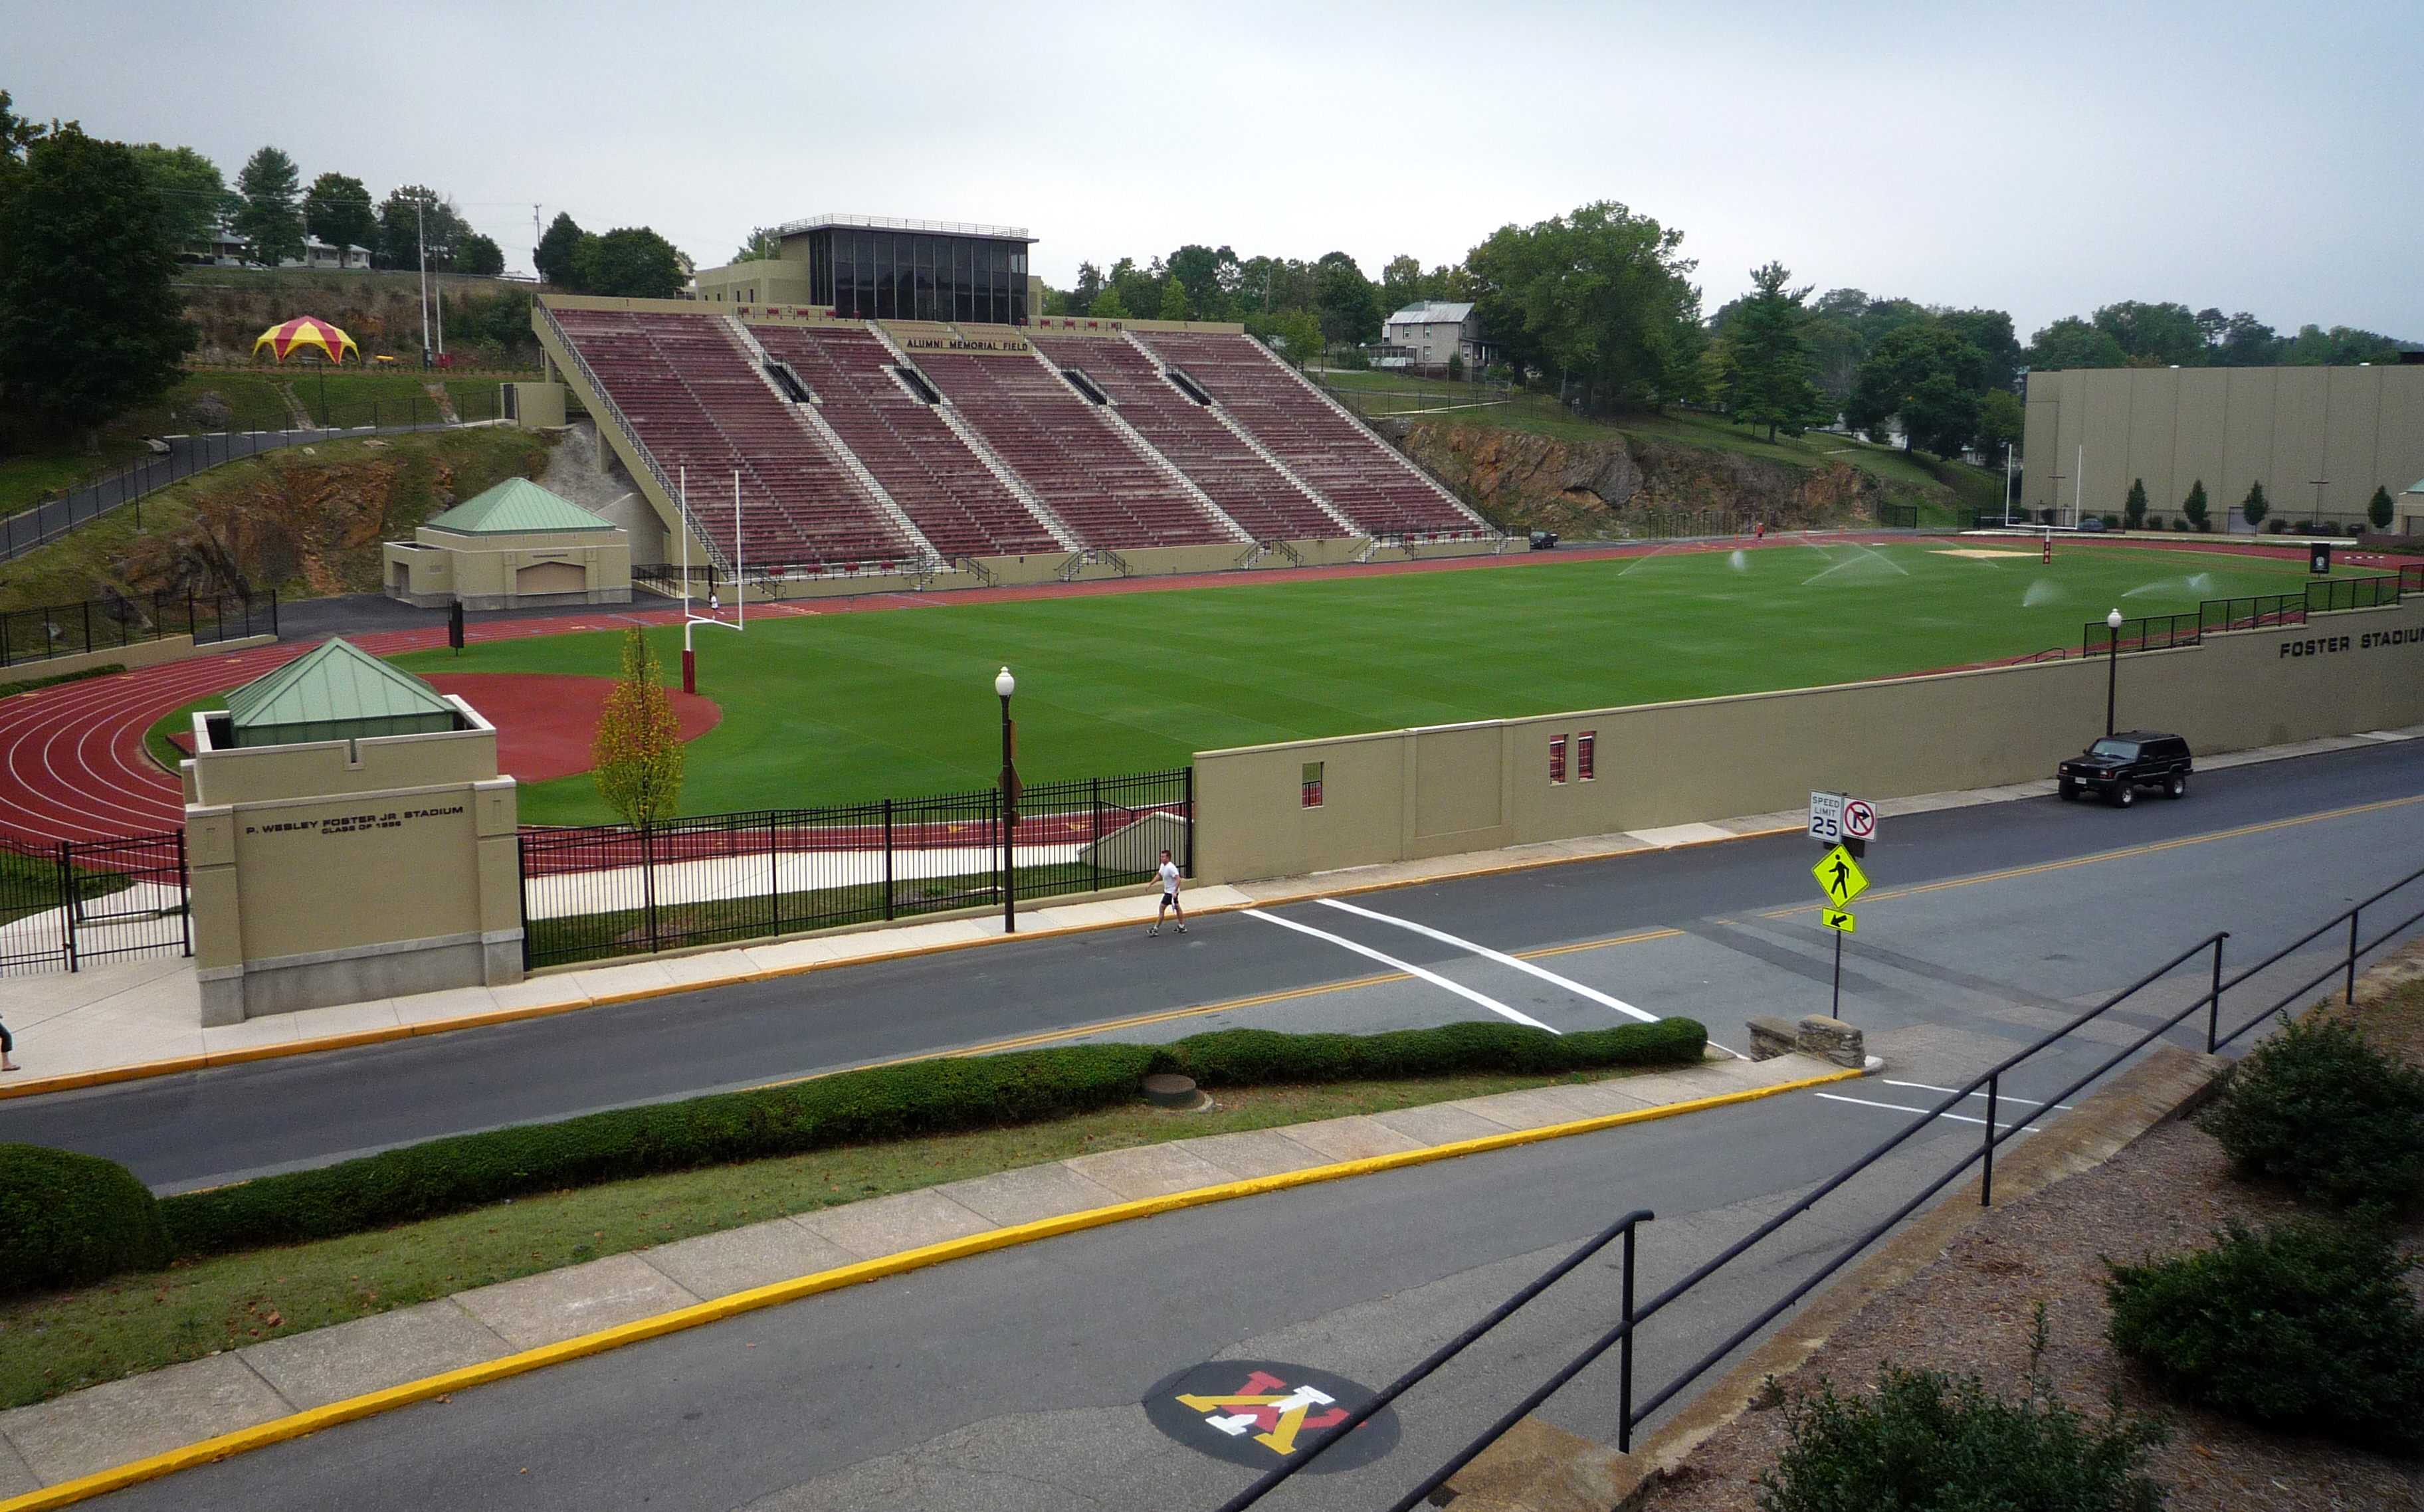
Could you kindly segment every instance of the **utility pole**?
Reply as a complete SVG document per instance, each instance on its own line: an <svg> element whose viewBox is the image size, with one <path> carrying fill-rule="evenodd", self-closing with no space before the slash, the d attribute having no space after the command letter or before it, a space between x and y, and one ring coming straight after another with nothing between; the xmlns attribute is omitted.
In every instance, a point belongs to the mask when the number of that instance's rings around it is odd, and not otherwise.
<svg viewBox="0 0 2424 1512"><path fill-rule="evenodd" d="M431 366L431 353L425 232L423 200L416 196L415 204L417 257L419 266L423 343L423 368Z"/></svg>
<svg viewBox="0 0 2424 1512"><path fill-rule="evenodd" d="M543 238L541 231L541 206L534 202L533 209L534 234L533 254L533 266L534 276L538 276L543 283L544 279L537 267L537 249Z"/></svg>

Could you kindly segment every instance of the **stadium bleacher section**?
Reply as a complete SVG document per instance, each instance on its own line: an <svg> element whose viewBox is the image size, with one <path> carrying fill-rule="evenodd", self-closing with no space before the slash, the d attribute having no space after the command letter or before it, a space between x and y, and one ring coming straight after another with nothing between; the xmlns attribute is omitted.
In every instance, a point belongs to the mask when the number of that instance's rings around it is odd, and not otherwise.
<svg viewBox="0 0 2424 1512"><path fill-rule="evenodd" d="M741 322L724 310L603 310L550 300L544 319L666 480L689 469L694 518L716 548L758 569L819 573L885 571L946 559L1370 536L1403 540L1494 537L1481 519L1248 336L1211 330L1020 330L775 318ZM713 504L742 476L742 525Z"/></svg>

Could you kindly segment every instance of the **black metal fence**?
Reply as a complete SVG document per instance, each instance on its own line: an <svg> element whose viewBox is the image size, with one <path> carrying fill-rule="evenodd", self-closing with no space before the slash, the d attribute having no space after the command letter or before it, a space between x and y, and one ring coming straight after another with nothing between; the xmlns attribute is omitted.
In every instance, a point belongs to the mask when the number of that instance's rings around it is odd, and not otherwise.
<svg viewBox="0 0 2424 1512"><path fill-rule="evenodd" d="M181 831L82 841L36 841L0 835L0 974L79 969L86 962L168 950L192 955L185 882L184 832Z"/></svg>
<svg viewBox="0 0 2424 1512"><path fill-rule="evenodd" d="M1982 1072L1785 1209L1637 1307L1633 1289L1635 1248L1651 1212L1628 1213L1453 1341L1323 1431L1321 1438L1222 1504L1220 1512L1243 1512L1493 1328L1605 1246L1621 1238L1621 1292L1613 1326L1550 1374L1541 1384L1392 1505L1391 1512L1413 1512L1466 1465L1610 1350L1619 1352L1619 1403L1613 1434L1619 1451L1631 1452L1635 1430L1963 1175L1980 1165L1980 1202L1991 1205L1994 1151L2024 1131L2044 1109L2061 1105L2202 1012L2206 1018L2202 1039L2208 1052L2228 1045L2276 1014L2287 1018L2317 986L2343 975L2351 1001L2358 963L2424 921L2416 889L2424 873L2419 870L2381 890L2271 955L2225 979L2223 955L2227 931L2209 935L2067 1023ZM1776 1300L1760 1310L1655 1392L1635 1402L1632 1345L1641 1327L1914 1138L1946 1132L1946 1121L1984 1126L1969 1152L1889 1215L1840 1247ZM2208 989L2042 1098L2010 1098L2024 1110L2007 1119L2001 1079L2050 1048L2072 1048L2071 1037L2191 965L2211 972ZM2346 951L2334 950L2330 965L2274 998L2227 1035L2219 1030L2224 998L2345 924ZM2123 1026L2100 1026L2093 1042L2103 1047L2145 1021L2134 1015L2162 1011L2140 1006ZM2359 921L2370 910L2379 922L2386 900L2404 894L2387 912L2409 910L2367 940ZM1961 1110L1982 1101L1984 1120Z"/></svg>
<svg viewBox="0 0 2424 1512"><path fill-rule="evenodd" d="M274 589L256 599L237 596L152 595L149 599L121 597L0 613L0 667L120 648L176 635L191 635L198 645L278 631L279 599Z"/></svg>
<svg viewBox="0 0 2424 1512"><path fill-rule="evenodd" d="M642 832L624 825L525 829L519 836L526 968L874 922L1134 883L1152 878L1164 848L1188 875L1192 873L1192 768L1174 771L1040 784L1026 788L1015 807L1005 866L1001 795L995 788L813 809L773 810L678 819Z"/></svg>
<svg viewBox="0 0 2424 1512"><path fill-rule="evenodd" d="M2304 625L2311 613L2395 606L2408 594L2424 592L2424 565L2402 565L2396 573L2312 581L2298 593L2205 600L2196 613L2145 616L2125 620L2117 631L2099 620L2084 625L2081 645L2083 655L2110 655L2116 638L2123 653L2198 645L2205 634L2252 629Z"/></svg>

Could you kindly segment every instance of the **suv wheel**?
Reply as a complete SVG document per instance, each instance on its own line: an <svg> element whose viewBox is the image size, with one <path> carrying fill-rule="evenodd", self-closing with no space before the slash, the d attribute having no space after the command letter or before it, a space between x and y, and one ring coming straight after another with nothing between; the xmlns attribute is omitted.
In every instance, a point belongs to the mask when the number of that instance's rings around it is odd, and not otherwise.
<svg viewBox="0 0 2424 1512"><path fill-rule="evenodd" d="M2114 806L2126 808L2133 804L2135 794L2134 784L2125 779L2115 783L2110 799Z"/></svg>
<svg viewBox="0 0 2424 1512"><path fill-rule="evenodd" d="M2168 779L2165 788L2166 797L2177 800L2184 796L2186 788L2186 775L2176 773Z"/></svg>
<svg viewBox="0 0 2424 1512"><path fill-rule="evenodd" d="M2075 801L2079 795L2078 786L2068 778L2065 777L2058 780L2058 794L2061 799L2066 801Z"/></svg>

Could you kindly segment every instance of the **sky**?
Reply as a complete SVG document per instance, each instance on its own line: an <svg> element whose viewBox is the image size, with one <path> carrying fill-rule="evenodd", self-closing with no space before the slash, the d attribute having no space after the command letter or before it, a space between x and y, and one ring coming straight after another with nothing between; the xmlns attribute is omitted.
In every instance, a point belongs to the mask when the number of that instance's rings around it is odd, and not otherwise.
<svg viewBox="0 0 2424 1512"><path fill-rule="evenodd" d="M1034 271L1066 288L1081 261L1146 260L1190 242L1304 260L1345 249L1372 276L1395 253L1451 263L1495 230L1612 199L1682 232L1710 311L1746 288L1751 266L1778 259L1798 283L2011 311L2023 338L2055 318L2131 297L2251 312L2277 326L2350 325L2424 341L2424 124L2416 99L2424 4L1933 4L1602 3L1190 5L745 3L526 5L0 0L0 82L23 116L77 119L95 135L195 147L232 177L255 148L278 144L303 170L440 188L526 271L533 218L567 211L588 231L647 224L705 266L725 263L752 229L826 211L1024 226L1035 236Z"/></svg>

